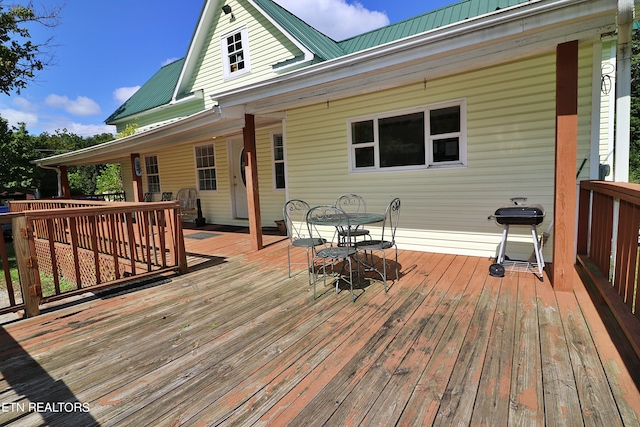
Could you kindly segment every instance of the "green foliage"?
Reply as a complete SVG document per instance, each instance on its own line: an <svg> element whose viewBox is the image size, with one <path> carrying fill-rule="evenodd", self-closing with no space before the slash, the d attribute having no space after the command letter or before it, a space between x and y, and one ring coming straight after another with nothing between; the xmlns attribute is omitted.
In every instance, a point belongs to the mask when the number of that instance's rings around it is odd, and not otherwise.
<svg viewBox="0 0 640 427"><path fill-rule="evenodd" d="M0 191L19 191L40 189L43 197L57 196L57 177L55 172L37 167L32 162L37 159L80 149L113 140L113 135L106 133L84 138L69 132L65 129L57 131L52 135L45 132L37 136L29 135L23 123L17 128L9 129L7 121L0 117L0 149L3 154L0 158ZM119 175L119 165L111 167L107 165L83 165L68 167L68 175L72 194L94 194L98 191L102 192L98 183L104 173L107 173L102 186L109 188L108 192L121 191L121 183L117 182Z"/></svg>
<svg viewBox="0 0 640 427"><path fill-rule="evenodd" d="M0 117L0 149L2 154L0 157L0 185L5 190L19 191L24 189L33 188L38 174L36 165L31 164L31 160L38 157L33 139L29 136L24 124L21 124L19 128L9 129L8 122L4 119Z"/></svg>
<svg viewBox="0 0 640 427"><path fill-rule="evenodd" d="M137 123L130 123L126 125L124 130L116 135L116 139L124 138L125 137L130 136L136 133L137 129L139 128L139 124Z"/></svg>
<svg viewBox="0 0 640 427"><path fill-rule="evenodd" d="M109 193L121 192L123 188L122 181L121 172L121 168L120 164L107 164L104 168L100 175L97 178L96 187L96 191L98 194Z"/></svg>
<svg viewBox="0 0 640 427"><path fill-rule="evenodd" d="M32 23L38 23L47 27L54 27L58 25L57 19L61 9L57 7L49 10L36 11L31 0L25 5L14 4L9 6L3 6L0 0L0 91L8 95L14 90L19 94L36 75L36 72L41 70L52 61L51 56L47 49L51 46L51 38L41 43L34 43L27 27Z"/></svg>

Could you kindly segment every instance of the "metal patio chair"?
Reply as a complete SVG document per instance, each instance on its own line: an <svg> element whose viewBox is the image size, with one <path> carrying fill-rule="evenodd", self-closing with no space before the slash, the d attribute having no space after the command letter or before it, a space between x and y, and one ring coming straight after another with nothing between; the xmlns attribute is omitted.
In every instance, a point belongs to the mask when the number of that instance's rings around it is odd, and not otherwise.
<svg viewBox="0 0 640 427"><path fill-rule="evenodd" d="M394 198L387 207L385 213L385 220L383 221L381 235L380 239L367 240L356 243L356 248L365 252L366 259L366 252L380 251L382 253L383 265L383 271L376 269L372 264L371 268L382 276L385 292L387 292L387 275L385 250L395 248L395 258L396 280L399 280L397 248L395 240L396 231L400 212L401 202L399 198Z"/></svg>
<svg viewBox="0 0 640 427"><path fill-rule="evenodd" d="M327 261L332 261L331 266L336 261L343 261L342 269L336 281L336 293L339 293L339 284L340 280L344 280L349 283L352 302L355 301L353 289L353 258L357 252L354 246L341 244L335 245L332 243L339 229L344 230L344 237L347 241L351 241L350 231L351 229L348 216L341 208L325 205L327 206L318 206L310 209L307 215L307 222L310 237L312 238L325 240L326 242L322 248L314 250L312 264L315 264L316 259L322 260L323 280L326 287L326 273ZM348 262L349 272L349 280L343 277L343 272ZM316 297L316 280L315 276L313 281L314 289L314 300Z"/></svg>
<svg viewBox="0 0 640 427"><path fill-rule="evenodd" d="M287 234L290 240L287 253L288 257L288 276L291 277L291 247L305 248L307 257L307 267L309 284L311 285L312 281L311 278L314 273L313 266L311 262L310 251L313 251L316 246L320 246L327 242L321 239L313 239L308 235L309 231L306 222L307 214L310 208L306 202L298 199L294 199L286 202L283 207L283 216L285 223Z"/></svg>
<svg viewBox="0 0 640 427"><path fill-rule="evenodd" d="M366 202L362 196L355 194L343 194L336 199L335 206L341 209L347 213L357 213L366 212ZM354 242L346 238L346 230L342 229L338 229L338 236L340 244L353 244L358 237L370 236L370 230L357 226L355 226L348 230L350 238L354 240Z"/></svg>

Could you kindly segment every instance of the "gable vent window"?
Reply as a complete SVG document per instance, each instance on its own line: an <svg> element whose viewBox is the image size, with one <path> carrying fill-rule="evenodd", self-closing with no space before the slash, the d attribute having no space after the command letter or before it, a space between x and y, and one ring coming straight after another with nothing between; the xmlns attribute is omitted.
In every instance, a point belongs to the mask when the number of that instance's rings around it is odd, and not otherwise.
<svg viewBox="0 0 640 427"><path fill-rule="evenodd" d="M248 73L250 69L248 43L248 33L246 27L221 37L221 48L223 53L224 71L224 76L226 80L241 75Z"/></svg>

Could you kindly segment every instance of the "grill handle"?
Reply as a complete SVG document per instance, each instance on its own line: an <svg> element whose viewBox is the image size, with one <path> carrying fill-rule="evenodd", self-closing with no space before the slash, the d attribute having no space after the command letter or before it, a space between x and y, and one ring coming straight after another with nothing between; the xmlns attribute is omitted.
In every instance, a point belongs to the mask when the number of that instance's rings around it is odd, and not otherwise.
<svg viewBox="0 0 640 427"><path fill-rule="evenodd" d="M518 201L526 202L529 199L526 197L514 197L509 200L515 205L519 205Z"/></svg>

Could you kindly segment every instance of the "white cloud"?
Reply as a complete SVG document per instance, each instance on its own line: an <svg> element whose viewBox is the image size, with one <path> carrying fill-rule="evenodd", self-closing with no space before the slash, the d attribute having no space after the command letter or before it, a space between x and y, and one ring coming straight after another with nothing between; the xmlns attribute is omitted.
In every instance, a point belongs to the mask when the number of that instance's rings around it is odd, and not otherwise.
<svg viewBox="0 0 640 427"><path fill-rule="evenodd" d="M342 0L274 0L280 5L326 35L338 41L387 25L391 22L385 12L367 10L359 1L349 2Z"/></svg>
<svg viewBox="0 0 640 427"><path fill-rule="evenodd" d="M18 97L13 99L12 100L12 104L14 104L19 110L24 111L37 111L38 109L37 105L35 104L23 97Z"/></svg>
<svg viewBox="0 0 640 427"><path fill-rule="evenodd" d="M74 100L72 100L67 97L54 94L48 95L45 100L45 104L50 107L57 108L61 108L71 114L79 116L85 116L101 114L100 106L94 101L87 97L79 96Z"/></svg>
<svg viewBox="0 0 640 427"><path fill-rule="evenodd" d="M162 62L161 65L164 66L174 62L181 58L175 57L173 58L169 58Z"/></svg>
<svg viewBox="0 0 640 427"><path fill-rule="evenodd" d="M103 133L110 133L115 134L115 128L116 127L104 124L83 124L75 122L65 117L57 116L59 117L48 117L46 121L42 121L39 127L41 132L48 132L49 134L53 134L59 130L61 131L65 129L69 132L84 137L88 137Z"/></svg>
<svg viewBox="0 0 640 427"><path fill-rule="evenodd" d="M0 111L0 116L8 121L10 126L16 126L22 122L28 125L27 128L37 125L39 121L37 114L29 112L21 111L9 108L2 108Z"/></svg>
<svg viewBox="0 0 640 427"><path fill-rule="evenodd" d="M114 99L120 103L123 103L129 99L136 91L140 89L140 86L135 86L133 87L124 87L116 89L113 93Z"/></svg>

